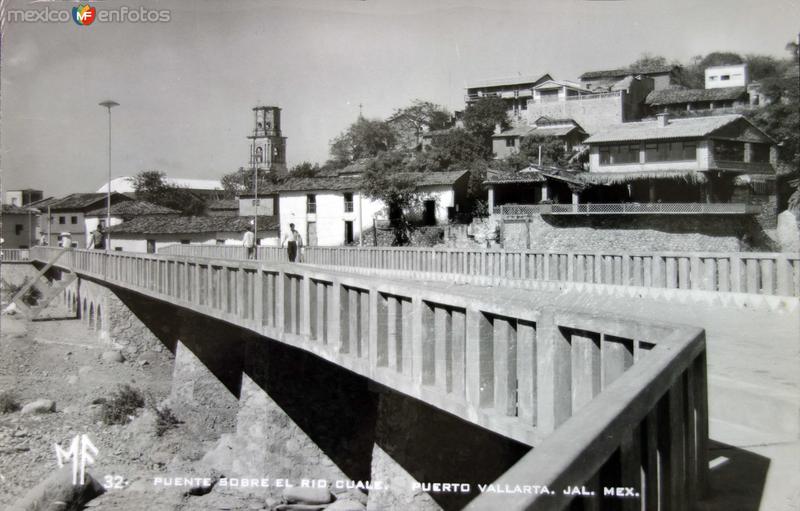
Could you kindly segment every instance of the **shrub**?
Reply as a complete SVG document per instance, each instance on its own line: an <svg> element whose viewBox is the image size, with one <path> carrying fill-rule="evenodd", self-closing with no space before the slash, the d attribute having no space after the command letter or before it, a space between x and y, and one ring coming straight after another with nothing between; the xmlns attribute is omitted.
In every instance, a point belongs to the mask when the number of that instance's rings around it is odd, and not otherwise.
<svg viewBox="0 0 800 511"><path fill-rule="evenodd" d="M15 394L11 391L4 391L0 393L0 413L4 414L13 412L17 411L21 408L20 404L17 399Z"/></svg>
<svg viewBox="0 0 800 511"><path fill-rule="evenodd" d="M100 412L102 422L107 425L120 424L125 424L130 420L130 416L135 415L137 409L144 407L145 403L144 398L140 392L129 385L125 384L120 387L108 400L102 403Z"/></svg>
<svg viewBox="0 0 800 511"><path fill-rule="evenodd" d="M175 428L182 423L174 414L170 408L168 407L159 408L152 404L151 407L156 416L155 432L157 436L161 437L165 433L170 430Z"/></svg>
<svg viewBox="0 0 800 511"><path fill-rule="evenodd" d="M38 301L42 296L41 292L37 287L33 286L22 296L22 302L29 306L33 306L37 305ZM12 284L7 285L7 295L9 299L14 296L23 288L28 285L30 279L26 276L20 286Z"/></svg>

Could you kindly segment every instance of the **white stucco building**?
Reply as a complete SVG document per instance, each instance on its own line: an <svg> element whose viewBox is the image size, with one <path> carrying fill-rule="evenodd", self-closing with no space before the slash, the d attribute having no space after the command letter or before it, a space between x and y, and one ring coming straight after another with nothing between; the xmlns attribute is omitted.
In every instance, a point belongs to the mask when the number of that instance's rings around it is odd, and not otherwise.
<svg viewBox="0 0 800 511"><path fill-rule="evenodd" d="M244 232L251 223L252 217L150 215L138 217L110 228L112 250L153 253L165 246L179 244L228 245L241 246ZM259 246L274 246L278 244L277 217L260 217L258 234Z"/></svg>
<svg viewBox="0 0 800 511"><path fill-rule="evenodd" d="M307 246L337 246L360 243L362 239L362 233L373 227L375 219L386 219L387 215L385 204L367 197L360 191L361 175L341 171L339 175L308 178L289 178L265 190L265 196L259 198L259 207L277 211L280 221L280 234L287 233L292 222ZM412 213L411 217L419 223L427 225L445 224L463 208L466 199L468 176L468 171L420 173L414 177L418 180L418 189L423 196L422 211ZM253 195L242 195L240 199L240 212L252 210Z"/></svg>

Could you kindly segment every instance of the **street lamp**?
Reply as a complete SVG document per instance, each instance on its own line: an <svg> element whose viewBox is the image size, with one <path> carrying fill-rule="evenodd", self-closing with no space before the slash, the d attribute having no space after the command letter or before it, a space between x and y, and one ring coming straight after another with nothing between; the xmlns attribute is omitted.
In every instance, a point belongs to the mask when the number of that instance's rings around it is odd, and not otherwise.
<svg viewBox="0 0 800 511"><path fill-rule="evenodd" d="M107 204L106 227L107 236L106 243L106 250L111 250L111 234L110 236L111 218L110 212L111 206L111 108L119 105L120 104L112 100L107 100L99 103L99 106L106 107L108 112L108 174L107 197Z"/></svg>

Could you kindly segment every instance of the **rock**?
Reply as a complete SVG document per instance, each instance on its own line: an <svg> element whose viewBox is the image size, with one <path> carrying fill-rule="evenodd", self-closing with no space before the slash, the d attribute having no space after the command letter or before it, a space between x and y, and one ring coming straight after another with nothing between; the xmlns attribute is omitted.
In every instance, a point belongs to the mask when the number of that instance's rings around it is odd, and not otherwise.
<svg viewBox="0 0 800 511"><path fill-rule="evenodd" d="M284 499L289 503L294 503L316 505L327 504L331 502L333 497L328 488L313 488L291 487L285 489L283 492Z"/></svg>
<svg viewBox="0 0 800 511"><path fill-rule="evenodd" d="M144 366L149 365L149 361L145 359L139 359L137 362L139 366L143 367Z"/></svg>
<svg viewBox="0 0 800 511"><path fill-rule="evenodd" d="M105 491L102 487L89 473L85 474L84 484L73 485L71 463L56 472L27 492L25 496L12 505L9 511L34 511L56 509L80 509L88 502ZM65 504L61 507L54 505L57 501Z"/></svg>
<svg viewBox="0 0 800 511"><path fill-rule="evenodd" d="M366 507L361 503L355 500L344 499L346 500L338 500L332 504L326 507L324 511L365 511Z"/></svg>
<svg viewBox="0 0 800 511"><path fill-rule="evenodd" d="M73 385L77 383L78 381L78 377L74 375L70 375L67 379L67 383L70 385Z"/></svg>
<svg viewBox="0 0 800 511"><path fill-rule="evenodd" d="M18 310L16 303L12 303L6 307L3 311L3 313L9 315L13 315L17 314Z"/></svg>
<svg viewBox="0 0 800 511"><path fill-rule="evenodd" d="M103 361L107 362L116 363L120 363L124 361L124 358L121 352L113 350L111 351L107 351L102 353L101 357Z"/></svg>
<svg viewBox="0 0 800 511"><path fill-rule="evenodd" d="M39 399L27 404L21 409L21 413L25 414L50 413L55 411L55 402L51 400L45 399Z"/></svg>

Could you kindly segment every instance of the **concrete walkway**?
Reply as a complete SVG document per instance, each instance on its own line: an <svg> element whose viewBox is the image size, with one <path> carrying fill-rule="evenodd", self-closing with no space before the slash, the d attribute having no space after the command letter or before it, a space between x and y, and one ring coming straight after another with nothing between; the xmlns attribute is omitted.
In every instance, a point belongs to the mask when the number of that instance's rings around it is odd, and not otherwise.
<svg viewBox="0 0 800 511"><path fill-rule="evenodd" d="M707 511L800 511L800 316L795 312L775 312L734 307L710 306L704 303L671 303L645 298L623 298L583 291L538 291L485 286L416 281L421 286L437 288L458 288L458 292L483 298L490 292L500 301L525 299L535 308L547 305L563 309L576 309L651 321L698 326L706 330L709 383L710 435L712 439L711 466L712 497L700 507Z"/></svg>

